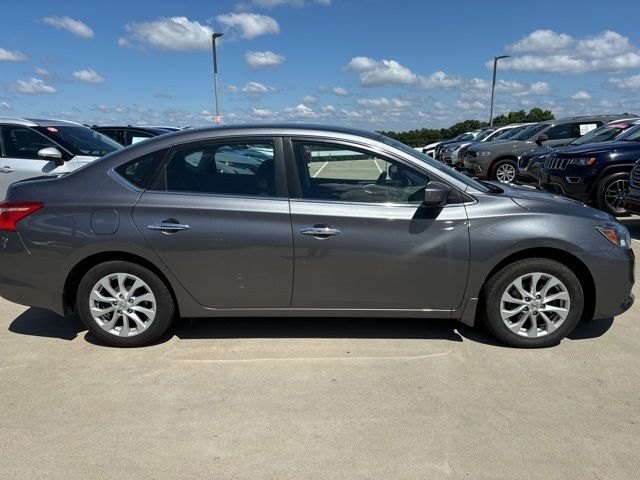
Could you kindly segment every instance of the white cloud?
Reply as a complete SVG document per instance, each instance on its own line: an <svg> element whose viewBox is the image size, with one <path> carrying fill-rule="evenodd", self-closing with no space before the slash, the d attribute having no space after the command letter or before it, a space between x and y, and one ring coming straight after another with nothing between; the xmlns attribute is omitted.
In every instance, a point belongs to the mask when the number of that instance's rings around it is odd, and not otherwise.
<svg viewBox="0 0 640 480"><path fill-rule="evenodd" d="M258 118L272 118L276 115L271 110L264 108L258 108L254 107L250 110L249 114L250 116Z"/></svg>
<svg viewBox="0 0 640 480"><path fill-rule="evenodd" d="M127 24L123 28L128 32L128 36L120 38L117 43L121 46L126 47L136 46L157 48L161 50L172 51L206 50L211 49L211 35L215 32L212 28L197 21L193 21L183 16L157 18L152 21Z"/></svg>
<svg viewBox="0 0 640 480"><path fill-rule="evenodd" d="M5 101L0 101L0 110L4 110L8 111L13 109L12 105Z"/></svg>
<svg viewBox="0 0 640 480"><path fill-rule="evenodd" d="M571 96L571 99L576 100L589 100L593 97L587 91L583 90L580 91Z"/></svg>
<svg viewBox="0 0 640 480"><path fill-rule="evenodd" d="M255 7L268 9L283 6L290 6L299 8L315 4L328 6L331 5L331 0L251 0L251 1L238 4L238 8L244 9Z"/></svg>
<svg viewBox="0 0 640 480"><path fill-rule="evenodd" d="M245 54L245 62L252 68L273 67L281 65L287 60L284 56L276 54L270 51L247 51Z"/></svg>
<svg viewBox="0 0 640 480"><path fill-rule="evenodd" d="M301 98L301 103L306 104L314 104L318 102L318 98L314 96L310 95L307 95Z"/></svg>
<svg viewBox="0 0 640 480"><path fill-rule="evenodd" d="M335 112L335 107L332 105L326 105L321 108L321 111L324 113L331 113Z"/></svg>
<svg viewBox="0 0 640 480"><path fill-rule="evenodd" d="M552 30L541 30L543 29L534 31L511 46L507 47L508 50L515 52L546 51L553 51L563 49L569 47L574 43L574 39L569 35L562 33L558 33Z"/></svg>
<svg viewBox="0 0 640 480"><path fill-rule="evenodd" d="M258 82L248 82L245 86L240 89L241 92L246 93L267 93L276 90L272 87L268 87Z"/></svg>
<svg viewBox="0 0 640 480"><path fill-rule="evenodd" d="M29 59L25 55L18 51L10 51L0 47L0 61L15 62L25 61Z"/></svg>
<svg viewBox="0 0 640 480"><path fill-rule="evenodd" d="M353 57L350 61L344 68L345 71L357 72L359 75L360 83L364 86L378 86L398 84L407 84L416 83L418 76L395 60L376 60L366 57Z"/></svg>
<svg viewBox="0 0 640 480"><path fill-rule="evenodd" d="M225 88L221 89L226 93L238 93L239 90L237 86L233 85L230 85Z"/></svg>
<svg viewBox="0 0 640 480"><path fill-rule="evenodd" d="M472 102L467 102L459 100L455 102L455 106L460 109L465 111L470 110L482 110L486 108L485 105L478 101Z"/></svg>
<svg viewBox="0 0 640 480"><path fill-rule="evenodd" d="M56 89L51 86L46 84L42 79L34 78L33 77L28 80L18 80L17 83L12 85L11 89L19 92L25 94L46 94L55 93Z"/></svg>
<svg viewBox="0 0 640 480"><path fill-rule="evenodd" d="M442 71L437 71L427 77L420 76L420 85L422 89L429 90L448 89L458 87L462 85L463 81L462 77L455 75L448 75Z"/></svg>
<svg viewBox="0 0 640 480"><path fill-rule="evenodd" d="M52 26L55 28L65 30L77 37L87 39L95 38L95 33L88 25L81 21L72 18L68 16L49 16L41 19L40 21L45 24Z"/></svg>
<svg viewBox="0 0 640 480"><path fill-rule="evenodd" d="M612 78L607 81L618 90L640 90L640 74L629 77L625 78Z"/></svg>
<svg viewBox="0 0 640 480"><path fill-rule="evenodd" d="M286 108L282 111L287 117L298 118L310 118L316 116L315 112L310 108L303 104L300 104L295 107Z"/></svg>
<svg viewBox="0 0 640 480"><path fill-rule="evenodd" d="M331 90L335 95L342 96L349 96L350 94L350 92L346 89L342 87L336 86L337 87L333 87Z"/></svg>
<svg viewBox="0 0 640 480"><path fill-rule="evenodd" d="M278 22L273 18L266 15L251 13L227 13L229 14L217 15L216 20L233 31L238 30L242 38L249 39L268 34L276 34L280 32L280 28Z"/></svg>
<svg viewBox="0 0 640 480"><path fill-rule="evenodd" d="M640 67L640 49L632 45L628 38L613 31L605 31L596 35L580 39L575 39L565 34L561 34L548 30L538 30L508 48L515 52L535 52L501 60L498 68L523 72L536 71L569 74L577 74L593 72L616 72ZM492 68L493 60L486 62L487 68Z"/></svg>
<svg viewBox="0 0 640 480"><path fill-rule="evenodd" d="M97 84L100 83L104 83L106 80L106 78L100 75L92 69L85 69L81 70L72 72L75 78L84 82Z"/></svg>
<svg viewBox="0 0 640 480"><path fill-rule="evenodd" d="M411 104L409 101L401 99L395 98L390 99L385 97L378 98L368 98L358 99L356 102L357 104L362 106L377 107L389 107L404 108L410 106Z"/></svg>

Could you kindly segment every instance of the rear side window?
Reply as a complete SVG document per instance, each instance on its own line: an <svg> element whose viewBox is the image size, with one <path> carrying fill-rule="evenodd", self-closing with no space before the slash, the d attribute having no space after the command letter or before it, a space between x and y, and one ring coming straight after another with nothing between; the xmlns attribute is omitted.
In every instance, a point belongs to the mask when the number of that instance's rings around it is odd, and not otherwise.
<svg viewBox="0 0 640 480"><path fill-rule="evenodd" d="M156 189L172 192L186 192L231 195L276 196L275 179L274 146L272 142L258 142L256 143L216 143L202 144L176 149L171 153L171 157L166 164L165 171L156 184Z"/></svg>
<svg viewBox="0 0 640 480"><path fill-rule="evenodd" d="M560 140L572 138L573 124L569 123L554 126L550 128L544 133L548 138L548 140Z"/></svg>
<svg viewBox="0 0 640 480"><path fill-rule="evenodd" d="M115 169L118 174L134 185L140 188L148 188L155 174L169 149L162 149L146 155L137 159L120 166Z"/></svg>

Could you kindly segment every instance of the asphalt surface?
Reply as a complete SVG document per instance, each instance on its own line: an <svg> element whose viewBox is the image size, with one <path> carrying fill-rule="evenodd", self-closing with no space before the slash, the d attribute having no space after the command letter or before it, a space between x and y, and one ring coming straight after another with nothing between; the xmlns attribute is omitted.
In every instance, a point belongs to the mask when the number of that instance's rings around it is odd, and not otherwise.
<svg viewBox="0 0 640 480"><path fill-rule="evenodd" d="M640 468L640 305L616 319L583 324L559 346L542 350L515 350L497 344L486 332L447 321L336 319L181 320L159 343L143 349L119 350L96 345L78 320L0 301L0 479L176 478L231 479L423 479L452 478L637 479ZM627 221L636 239L640 239L640 219ZM640 257L640 241L634 240L635 253Z"/></svg>

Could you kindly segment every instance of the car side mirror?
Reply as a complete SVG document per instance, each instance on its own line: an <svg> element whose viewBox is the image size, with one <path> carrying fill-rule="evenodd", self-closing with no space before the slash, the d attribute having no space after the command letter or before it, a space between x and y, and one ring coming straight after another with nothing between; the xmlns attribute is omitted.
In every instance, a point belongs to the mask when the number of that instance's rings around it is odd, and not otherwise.
<svg viewBox="0 0 640 480"><path fill-rule="evenodd" d="M451 187L440 182L430 181L426 186L424 190L424 196L423 205L427 207L438 208L445 206L452 191Z"/></svg>
<svg viewBox="0 0 640 480"><path fill-rule="evenodd" d="M548 140L548 136L545 134L541 134L537 137L536 142L539 146L543 144L542 143Z"/></svg>
<svg viewBox="0 0 640 480"><path fill-rule="evenodd" d="M59 166L64 164L63 154L55 147L48 147L42 149L38 151L38 158L49 161L53 161Z"/></svg>

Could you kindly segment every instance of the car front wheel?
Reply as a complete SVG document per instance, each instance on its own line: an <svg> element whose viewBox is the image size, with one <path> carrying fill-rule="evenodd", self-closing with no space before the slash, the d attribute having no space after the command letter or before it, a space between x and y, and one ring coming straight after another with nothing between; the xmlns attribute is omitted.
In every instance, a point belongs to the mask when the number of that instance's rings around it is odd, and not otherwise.
<svg viewBox="0 0 640 480"><path fill-rule="evenodd" d="M503 342L514 347L537 348L556 345L576 327L582 315L584 303L583 290L577 277L568 267L556 261L542 258L536 258L518 261L503 268L490 278L485 287L485 321L490 331Z"/></svg>
<svg viewBox="0 0 640 480"><path fill-rule="evenodd" d="M497 180L504 183L512 183L515 181L517 170L516 164L511 160L502 160L493 165L492 171L491 180Z"/></svg>
<svg viewBox="0 0 640 480"><path fill-rule="evenodd" d="M629 191L629 172L620 172L608 176L600 181L597 189L596 202L599 209L606 212L617 216L627 214L624 204L624 200Z"/></svg>
<svg viewBox="0 0 640 480"><path fill-rule="evenodd" d="M76 309L83 322L92 334L105 344L117 347L136 347L150 343L162 335L173 321L176 310L173 298L166 285L155 273L137 264L121 261L112 261L100 264L89 270L81 281L77 292Z"/></svg>

